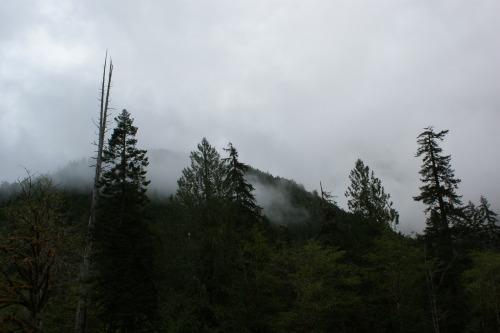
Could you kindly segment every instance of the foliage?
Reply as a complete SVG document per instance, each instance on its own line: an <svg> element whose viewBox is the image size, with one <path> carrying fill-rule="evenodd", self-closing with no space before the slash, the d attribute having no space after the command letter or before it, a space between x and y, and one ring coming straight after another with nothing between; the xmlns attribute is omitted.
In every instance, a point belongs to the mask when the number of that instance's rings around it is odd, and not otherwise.
<svg viewBox="0 0 500 333"><path fill-rule="evenodd" d="M424 285L426 270L426 266L422 249L412 244L411 240L386 228L375 241L375 245L372 251L365 256L369 263L366 277L371 289L371 302L374 307L372 313L380 330L400 332L421 332L425 330L425 305L421 301L424 296Z"/></svg>
<svg viewBox="0 0 500 333"><path fill-rule="evenodd" d="M364 165L363 161L359 159L355 162L355 167L351 171L349 177L351 184L345 194L348 200L349 211L356 214L359 214L368 221L374 223L382 225L397 225L399 220L399 215L396 210L392 207L393 204L390 200L390 195L386 193L381 183L380 179L374 176L374 172L370 172L369 167Z"/></svg>
<svg viewBox="0 0 500 333"><path fill-rule="evenodd" d="M472 309L473 318L470 323L468 329L472 331L495 332L500 326L500 254L488 250L483 252L475 252L471 254L474 266L463 273L463 278L465 282L465 287L470 296L470 302Z"/></svg>
<svg viewBox="0 0 500 333"><path fill-rule="evenodd" d="M439 145L447 131L436 133L429 126L418 138L417 156L423 157L421 194L414 199L427 205L427 228L424 235L408 237L392 230L398 216L378 177L359 159L350 175L351 183L347 191L349 212L339 208L329 192L309 192L294 181L263 173L241 162L235 147L229 143L224 159L204 138L191 154L191 165L183 170L176 195L169 198L157 196L150 201L147 196L146 151L137 148L136 129L128 112L124 110L116 119L117 123L104 154L105 169L100 182L101 195L95 227L92 231L94 245L90 303L86 330L92 332L431 332L493 331L498 328L499 248L500 235L497 216L484 196L477 205L469 201L464 207L456 192L460 181L454 177L449 156L444 156ZM64 194L53 187L47 178L27 179L19 185L0 184L1 225L0 331L36 331L43 325L44 332L69 332L79 289L72 266L76 251L82 250L90 196L72 190ZM254 194L254 186L272 202L261 209ZM32 286L28 276L39 276L39 287ZM65 238L74 229L82 234L80 238Z"/></svg>
<svg viewBox="0 0 500 333"><path fill-rule="evenodd" d="M418 147L416 157L422 157L423 164L419 173L421 176L421 182L425 184L420 187L421 194L413 198L416 201L421 201L427 205L425 212L430 214L427 220L426 236L429 240L432 248L437 250L442 256L451 249L451 236L450 229L451 219L460 214L461 198L455 191L458 187L460 179L455 178L454 172L450 164L451 156L442 154L442 149L438 144L439 141L443 141L445 136L449 132L446 130L436 133L432 127L427 127L417 138Z"/></svg>
<svg viewBox="0 0 500 333"><path fill-rule="evenodd" d="M234 209L233 216L238 220L239 220L248 227L249 221L260 219L262 208L257 205L255 197L253 193L254 187L245 179L245 175L248 171L249 167L238 160L238 153L235 147L230 142L227 149L223 149L229 153L229 157L223 159L227 167L227 174L225 178L225 185L228 191L231 202L234 204Z"/></svg>
<svg viewBox="0 0 500 333"><path fill-rule="evenodd" d="M43 177L37 178L30 175L19 183L21 191L6 208L6 219L3 224L2 234L0 264L1 275L0 282L0 323L6 326L1 330L21 330L25 332L41 330L44 310L58 288L62 286L65 267L64 252L64 244L67 239L65 227L67 215L64 209L64 200L61 194L56 191L50 179Z"/></svg>
<svg viewBox="0 0 500 333"><path fill-rule="evenodd" d="M290 250L291 254L284 253L286 262L287 279L293 292L293 297L288 310L281 313L280 325L285 332L323 332L342 331L349 325L357 308L360 304L360 299L355 290L360 281L355 268L341 262L344 252L328 247L323 247L316 241L310 240L306 245Z"/></svg>
<svg viewBox="0 0 500 333"><path fill-rule="evenodd" d="M490 209L490 204L484 196L481 196L480 200L480 204L478 210L480 220L481 232L481 238L484 243L484 248L489 249L493 249L500 250L500 226L498 222L497 214Z"/></svg>
<svg viewBox="0 0 500 333"><path fill-rule="evenodd" d="M117 125L113 132L103 156L107 168L101 179L101 196L97 212L97 219L94 230L95 247L94 260L97 271L96 282L96 299L99 303L102 319L107 331L135 332L145 329L153 321L156 311L156 291L153 281L153 270L154 250L152 246L152 235L146 220L145 206L148 201L146 194L146 186L150 183L146 179L146 169L148 162L146 151L136 148L137 141L135 137L137 130L129 113L124 109L116 119Z"/></svg>
<svg viewBox="0 0 500 333"><path fill-rule="evenodd" d="M180 202L204 215L204 219L213 220L216 207L228 197L228 190L225 183L227 168L216 149L210 145L206 138L203 138L201 142L197 147L198 151L192 151L190 155L191 161L191 166L182 170L182 176L178 181L178 189L176 195Z"/></svg>

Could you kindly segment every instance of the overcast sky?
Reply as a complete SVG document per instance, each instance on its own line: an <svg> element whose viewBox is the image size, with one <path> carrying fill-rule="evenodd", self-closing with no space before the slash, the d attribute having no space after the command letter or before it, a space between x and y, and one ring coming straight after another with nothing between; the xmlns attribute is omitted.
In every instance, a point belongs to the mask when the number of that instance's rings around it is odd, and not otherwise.
<svg viewBox="0 0 500 333"><path fill-rule="evenodd" d="M421 204L413 202L412 196L418 195L420 160L414 157L417 147L416 138L425 126L433 125L436 130L450 129L442 148L451 156L456 176L462 179L459 191L465 201L478 201L481 194L487 196L496 212L500 210L500 30L500 1L464 0L295 1L291 0L163 1L42 0L38 1L0 1L0 180L12 181L25 174L23 167L41 173L56 169L70 161L93 155L95 132L92 121L98 114L98 94L105 51L109 50L115 66L111 105L118 111L126 107L135 119L140 147L146 149L165 148L188 154L204 136L220 150L230 141L239 149L241 160L272 174L294 179L310 190L318 189L320 181L337 196L340 206L346 207L345 192L349 183L348 176L357 158L361 158L379 177L401 215L401 231L422 230L425 222ZM164 173L178 175L180 171L166 168Z"/></svg>

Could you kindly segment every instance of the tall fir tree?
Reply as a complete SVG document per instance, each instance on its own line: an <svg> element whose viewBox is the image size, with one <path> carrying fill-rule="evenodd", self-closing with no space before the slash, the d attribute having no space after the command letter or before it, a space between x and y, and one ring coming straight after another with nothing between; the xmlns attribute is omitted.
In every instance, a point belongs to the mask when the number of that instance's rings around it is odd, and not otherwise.
<svg viewBox="0 0 500 333"><path fill-rule="evenodd" d="M351 184L345 194L348 200L348 207L351 212L360 215L367 220L382 225L388 225L392 226L399 223L399 215L396 210L392 207L393 203L390 200L390 195L386 193L381 183L380 179L374 176L374 172L370 170L368 166L365 166L362 160L358 159L355 164L355 168L351 170L349 177Z"/></svg>
<svg viewBox="0 0 500 333"><path fill-rule="evenodd" d="M227 174L227 168L216 149L210 145L207 139L204 137L197 147L199 149L190 153L191 166L182 170L182 176L178 181L177 197L184 206L188 207L192 212L196 212L201 218L207 222L213 222L218 217L217 213L221 208L228 196L228 191L225 183L225 179Z"/></svg>
<svg viewBox="0 0 500 333"><path fill-rule="evenodd" d="M185 249L185 258L191 263L192 271L190 275L186 277L186 281L184 293L191 296L190 304L183 305L184 309L189 309L191 325L200 325L196 328L191 327L186 331L236 331L238 326L242 307L238 302L237 285L243 283L243 278L240 274L238 263L238 242L231 216L231 203L230 192L227 185L228 168L215 148L209 144L207 139L203 138L196 151L191 152L191 166L182 170L182 176L178 181L178 187L176 198L183 212L183 223L186 228L185 233L190 241Z"/></svg>
<svg viewBox="0 0 500 333"><path fill-rule="evenodd" d="M453 221L453 218L461 215L461 197L455 193L461 180L456 178L450 164L451 159L450 155L443 155L439 142L444 140L445 135L450 131L446 130L436 133L432 127L428 127L417 137L418 149L415 157L422 157L423 164L419 173L421 176L421 182L425 184L420 187L421 194L414 197L414 201L421 201L426 205L425 214L430 213L427 219L427 226L425 232L432 249L436 250L438 256L446 256L450 259L452 244L450 226Z"/></svg>
<svg viewBox="0 0 500 333"><path fill-rule="evenodd" d="M123 110L115 120L117 124L105 150L103 158L107 169L103 174L101 180L101 198L98 208L98 218L94 230L94 238L96 243L95 264L97 271L97 300L102 310L102 318L109 332L136 332L142 330L151 322L156 311L156 292L153 282L153 259L152 236L147 221L145 206L148 201L146 194L146 186L150 183L146 179L146 168L148 164L147 151L138 149L136 135L137 131L129 112Z"/></svg>
<svg viewBox="0 0 500 333"><path fill-rule="evenodd" d="M451 231L454 249L460 248L461 252L466 252L472 250L480 250L484 248L485 244L484 240L482 240L482 223L479 209L470 200L462 209L460 215L453 218L452 221Z"/></svg>
<svg viewBox="0 0 500 333"><path fill-rule="evenodd" d="M262 208L257 205L255 197L253 193L254 187L244 178L249 168L247 165L239 161L238 156L238 152L232 143L228 143L228 148L223 149L229 153L229 157L223 159L227 167L227 174L225 180L225 185L228 191L229 197L234 207L234 212L238 221L246 226L250 226L260 218Z"/></svg>
<svg viewBox="0 0 500 333"><path fill-rule="evenodd" d="M498 222L497 214L490 209L490 205L487 199L481 195L478 210L481 222L481 229L482 238L484 242L485 248L499 250L500 248L500 226Z"/></svg>
<svg viewBox="0 0 500 333"><path fill-rule="evenodd" d="M427 206L424 211L428 215L424 238L431 255L437 258L438 265L443 268L435 272L435 276L428 281L433 290L434 299L432 303L434 308L441 310L433 313L441 313L438 317L433 316L436 328L444 332L456 332L461 331L464 325L464 317L461 312L464 305L464 300L458 277L461 269L459 266L460 252L471 245L454 241L453 233L460 230L471 230L470 225L465 228L459 227L460 221L465 216L460 196L456 193L460 179L455 178L454 171L451 167L449 155L443 155L443 151L439 144L448 132L447 130L436 133L432 127L427 127L417 138L418 147L416 157L422 157L423 164L419 173L423 184L420 188L421 194L413 198L417 201L421 201Z"/></svg>

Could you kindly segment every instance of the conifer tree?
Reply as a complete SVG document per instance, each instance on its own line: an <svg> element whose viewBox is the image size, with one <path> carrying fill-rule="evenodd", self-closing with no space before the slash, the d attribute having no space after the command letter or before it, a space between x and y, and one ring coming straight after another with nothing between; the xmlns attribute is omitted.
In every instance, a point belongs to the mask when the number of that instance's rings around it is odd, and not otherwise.
<svg viewBox="0 0 500 333"><path fill-rule="evenodd" d="M450 227L453 218L461 214L461 196L457 195L455 191L458 187L460 179L455 178L454 171L451 167L450 162L451 158L450 155L443 155L441 146L439 148L439 141L443 141L445 136L449 132L446 130L436 133L432 127L428 127L418 136L417 141L419 147L415 156L422 157L423 162L420 172L421 180L424 185L420 187L421 192L419 196L414 197L414 201L421 201L427 205L425 212L430 214L427 220L426 236L434 248L438 247L447 252L451 251L451 236Z"/></svg>
<svg viewBox="0 0 500 333"><path fill-rule="evenodd" d="M351 180L351 184L345 194L348 199L348 207L351 212L359 214L369 221L379 224L389 224L387 225L397 224L399 220L399 215L396 210L392 207L393 204L390 200L390 195L386 193L381 183L380 179L374 176L374 172L370 172L369 167L364 165L362 160L358 159L355 164L355 168L351 170L349 178Z"/></svg>
<svg viewBox="0 0 500 333"><path fill-rule="evenodd" d="M490 205L485 197L481 196L480 200L480 204L478 208L478 212L481 221L482 233L486 248L493 249L500 249L500 226L498 222L497 214L490 209Z"/></svg>
<svg viewBox="0 0 500 333"><path fill-rule="evenodd" d="M108 331L133 332L143 329L155 314L156 300L156 293L152 278L153 263L152 237L147 225L144 207L148 201L146 194L146 186L150 183L146 179L146 168L148 164L147 151L138 149L136 135L137 131L129 112L124 110L115 120L117 124L105 150L103 158L107 168L101 178L101 198L98 209L98 217L94 232L96 244L95 263L97 270L97 296Z"/></svg>
<svg viewBox="0 0 500 333"><path fill-rule="evenodd" d="M232 285L234 281L233 275L237 274L236 267L236 249L237 244L234 232L234 226L231 222L230 215L230 195L225 182L228 170L226 165L215 148L209 144L207 139L203 138L196 151L190 153L191 165L182 171L182 176L178 181L178 187L176 198L183 210L183 223L186 228L186 233L190 240L188 246L184 249L186 260L192 263L192 272L187 278L186 288L185 292L193 296L192 308L190 312L194 321L205 327L198 329L190 328L190 331L208 331L217 327L224 331L221 327L233 325L233 319L229 318L236 313ZM227 328L226 331L235 331Z"/></svg>
<svg viewBox="0 0 500 333"><path fill-rule="evenodd" d="M455 248L460 246L463 251L475 250L479 250L483 249L485 241L482 238L482 223L479 209L470 201L462 208L460 216L453 216L451 229Z"/></svg>
<svg viewBox="0 0 500 333"><path fill-rule="evenodd" d="M431 254L438 259L438 265L444 268L436 272L435 277L430 279L434 297L434 308L441 309L443 317L439 320L435 320L440 330L450 332L457 332L464 324L464 318L460 312L463 305L458 277L460 270L458 263L460 246L465 249L472 244L462 243L453 238L452 231L456 234L461 230L471 230L470 225L462 229L460 221L465 216L460 196L455 193L461 180L456 178L450 163L451 157L443 154L439 142L444 140L447 130L436 133L432 127L427 127L417 138L418 147L416 157L422 157L423 164L419 172L423 184L420 188L421 194L413 198L417 201L421 201L428 206L424 211L429 214L426 222L425 239Z"/></svg>
<svg viewBox="0 0 500 333"><path fill-rule="evenodd" d="M191 152L190 156L191 160L191 166L182 170L182 176L178 181L177 197L184 205L201 214L204 220L212 221L216 217L216 211L220 210L221 206L228 197L228 193L225 182L227 172L227 168L216 149L210 145L206 138L203 138L200 144L197 145L198 150Z"/></svg>
<svg viewBox="0 0 500 333"><path fill-rule="evenodd" d="M229 157L223 159L227 167L227 174L225 179L225 183L231 202L235 204L237 217L243 219L250 218L254 220L260 217L262 208L257 205L255 197L252 192L254 191L254 186L245 180L245 175L249 167L238 160L238 153L235 147L230 142L224 150L229 153Z"/></svg>

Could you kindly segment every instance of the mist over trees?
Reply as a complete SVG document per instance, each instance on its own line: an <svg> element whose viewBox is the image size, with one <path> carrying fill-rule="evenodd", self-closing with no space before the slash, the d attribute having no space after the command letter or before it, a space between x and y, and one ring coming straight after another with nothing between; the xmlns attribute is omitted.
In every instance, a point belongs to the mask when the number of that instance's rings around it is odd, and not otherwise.
<svg viewBox="0 0 500 333"><path fill-rule="evenodd" d="M0 191L0 332L479 332L495 332L500 328L500 227L497 216L484 196L476 203L463 204L450 156L440 146L448 132L427 127L418 136L416 157L422 159L420 193L413 198L425 205L426 228L422 234L409 236L398 232L399 215L380 178L359 158L349 176L350 184L345 192L349 211L338 207L334 193L320 186L320 191L309 192L294 181L274 176L256 169L240 159L237 147L230 143L220 151L204 137L190 154L189 163L178 175L177 182L165 181L173 171L167 168L154 170L164 178L156 187L149 176L149 158L161 159L173 157L169 151L149 152L141 148L131 113L124 109L117 117L109 138L100 135L102 169L93 190L91 184L74 187L82 179L68 168L58 171L60 186L55 187L50 177L29 175L17 184L1 183ZM103 74L102 101L106 102Z"/></svg>

